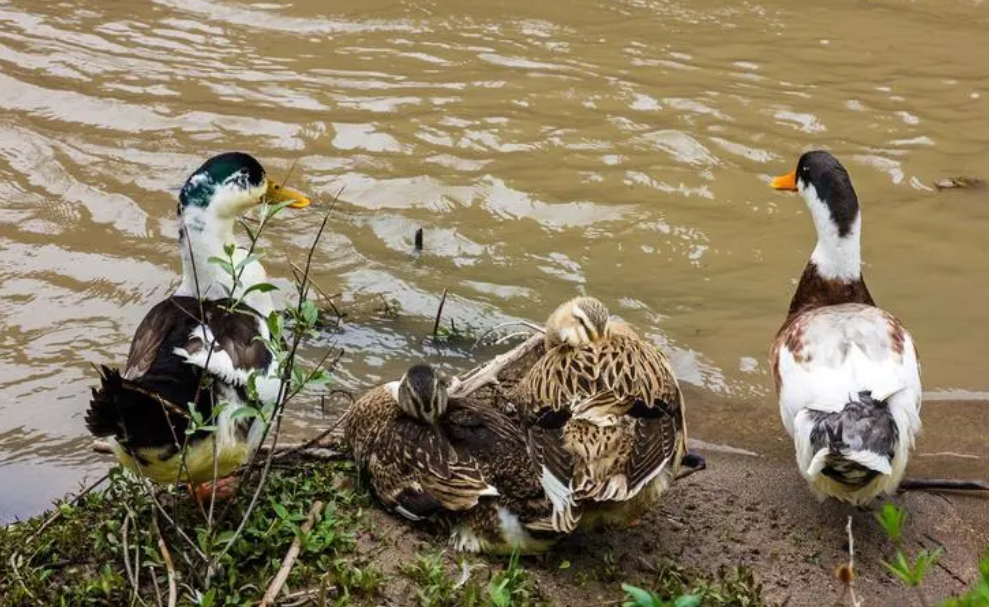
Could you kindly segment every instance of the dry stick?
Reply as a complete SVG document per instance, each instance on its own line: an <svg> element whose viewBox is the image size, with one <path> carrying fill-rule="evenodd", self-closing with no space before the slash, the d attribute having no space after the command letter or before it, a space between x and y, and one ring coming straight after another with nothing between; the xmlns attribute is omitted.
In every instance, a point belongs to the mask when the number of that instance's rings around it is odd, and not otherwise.
<svg viewBox="0 0 989 607"><path fill-rule="evenodd" d="M281 458L297 452L308 453L309 449L331 434L344 420L347 416L347 413L344 413L327 429L315 437L299 445L292 446L286 445L286 449L281 453L279 453L277 457Z"/></svg>
<svg viewBox="0 0 989 607"><path fill-rule="evenodd" d="M498 384L498 373L507 367L521 359L543 342L543 337L540 333L532 336L520 345L505 353L497 356L492 360L467 376L462 380L458 378L449 389L449 396L453 398L464 398L481 388L490 384Z"/></svg>
<svg viewBox="0 0 989 607"><path fill-rule="evenodd" d="M317 517L321 513L324 504L320 501L315 501L310 509L307 517L301 526L300 532L293 540L288 551L283 559L282 564L275 577L270 584L258 607L267 607L273 603L287 580L296 559L301 549L302 536L310 531Z"/></svg>
<svg viewBox="0 0 989 607"><path fill-rule="evenodd" d="M545 328L529 321L522 320L518 321L512 321L501 323L490 328L485 331L478 337L473 346L472 349L476 349L483 339L492 333L502 328L510 326L524 326L538 333L545 333ZM499 343L505 338L500 338L495 343ZM510 336L520 335L522 333L514 333Z"/></svg>
<svg viewBox="0 0 989 607"><path fill-rule="evenodd" d="M849 515L846 527L848 538L848 544L849 560L847 566L847 574L846 578L840 578L844 584L849 593L853 607L861 607L862 601L856 595L854 588L854 579L855 575L854 564L854 539L852 531L852 517Z"/></svg>
<svg viewBox="0 0 989 607"><path fill-rule="evenodd" d="M162 600L161 590L159 585L155 568L152 566L149 567L150 572L150 576L152 580L155 593L156 603L157 607L164 607Z"/></svg>
<svg viewBox="0 0 989 607"><path fill-rule="evenodd" d="M438 332L441 320L442 313L446 299L447 295L447 290L448 289L444 288L438 308L436 315L433 329L432 333L433 337L436 337Z"/></svg>
<svg viewBox="0 0 989 607"><path fill-rule="evenodd" d="M171 556L163 537L159 534L158 547L162 555L166 566L167 572L169 589L168 600L168 607L175 607L177 600L177 587L175 571Z"/></svg>

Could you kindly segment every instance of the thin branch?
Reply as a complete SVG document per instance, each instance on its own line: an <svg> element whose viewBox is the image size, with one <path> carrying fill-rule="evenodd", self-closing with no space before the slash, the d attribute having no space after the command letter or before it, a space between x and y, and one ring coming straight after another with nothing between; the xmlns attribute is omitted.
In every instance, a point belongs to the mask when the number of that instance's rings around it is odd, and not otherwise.
<svg viewBox="0 0 989 607"><path fill-rule="evenodd" d="M902 491L989 491L989 483L979 480L943 479L923 479L907 478L902 481L897 490Z"/></svg>
<svg viewBox="0 0 989 607"><path fill-rule="evenodd" d="M124 561L125 570L132 589L133 595L141 604L146 606L145 602L141 597L139 593L139 561L132 569L130 557L129 534L130 523L133 519L133 513L128 506L121 530L122 549ZM135 545L135 556L139 559L139 552Z"/></svg>
<svg viewBox="0 0 989 607"><path fill-rule="evenodd" d="M276 400L276 407L272 446L265 460L257 486L237 528L221 550L209 563L207 570L207 581L211 578L216 567L243 532L257 504L268 476L280 433L288 387L290 386L297 352L305 332L296 330L292 342L291 348L285 360L285 367L282 374L282 380ZM307 278L310 271L315 250L320 240L332 212L332 206L325 215L316 236L309 250L303 278ZM307 299L308 291L307 282L303 281L298 287L298 302L296 308L296 318L302 317L302 305ZM261 440L264 441L271 430L269 423ZM256 452L248 469L252 467L258 452Z"/></svg>
<svg viewBox="0 0 989 607"><path fill-rule="evenodd" d="M325 438L331 434L344 420L347 416L347 413L344 413L328 428L315 437L297 446L290 446L286 445L287 448L275 457L282 458L295 453L304 452L321 442Z"/></svg>
<svg viewBox="0 0 989 607"><path fill-rule="evenodd" d="M439 305L437 311L435 319L432 333L433 337L437 336L441 320L443 310L444 306L447 296L447 290L448 289L444 288Z"/></svg>
<svg viewBox="0 0 989 607"><path fill-rule="evenodd" d="M847 565L839 566L836 572L838 578L843 585L842 601L846 593L849 595L852 607L862 607L863 601L855 594L854 583L855 578L854 549L854 538L852 528L852 524L853 520L852 516L848 516L846 528L848 540L848 549L849 559Z"/></svg>
<svg viewBox="0 0 989 607"><path fill-rule="evenodd" d="M484 331L476 340L471 349L476 349L479 344L489 335L499 329L510 326L524 326L540 334L545 334L545 328L529 321L522 320L518 321L512 321L501 323ZM498 339L495 343L501 343L502 339ZM512 336L517 335L515 332Z"/></svg>
<svg viewBox="0 0 989 607"><path fill-rule="evenodd" d="M315 501L310 509L307 517L301 526L300 531L293 540L279 570L267 589L258 607L267 607L273 603L287 580L300 551L303 537L309 532L323 508L323 502Z"/></svg>
<svg viewBox="0 0 989 607"><path fill-rule="evenodd" d="M168 596L168 607L175 607L177 600L177 589L175 569L171 556L163 537L159 533L158 547L162 555L167 571L169 591Z"/></svg>
<svg viewBox="0 0 989 607"><path fill-rule="evenodd" d="M60 507L55 509L52 513L27 540L24 545L28 546L36 539L52 524L62 515L62 511ZM109 478L109 472L86 487L73 497L67 504L72 507L80 500Z"/></svg>
<svg viewBox="0 0 989 607"><path fill-rule="evenodd" d="M523 358L542 343L544 338L540 333L532 336L526 341L505 353L498 356L472 373L461 379L456 379L448 390L450 398L462 398L468 396L483 387L493 384L498 384L498 374L503 370Z"/></svg>

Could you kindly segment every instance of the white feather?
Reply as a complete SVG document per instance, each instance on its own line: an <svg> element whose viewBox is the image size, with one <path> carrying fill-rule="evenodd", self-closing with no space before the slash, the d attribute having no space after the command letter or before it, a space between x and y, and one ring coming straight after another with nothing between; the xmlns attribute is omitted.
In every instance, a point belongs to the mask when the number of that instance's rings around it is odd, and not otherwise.
<svg viewBox="0 0 989 607"><path fill-rule="evenodd" d="M560 532L569 532L575 528L578 518L574 516L573 508L575 504L570 485L563 482L551 473L547 467L543 465L540 480L545 493L553 506L553 529Z"/></svg>
<svg viewBox="0 0 989 607"><path fill-rule="evenodd" d="M802 350L793 353L785 346L780 348L778 366L780 381L780 410L784 425L794 440L799 468L817 492L860 504L883 492L893 491L903 477L908 457L921 426L919 415L923 397L916 352L911 337L904 331L902 353L897 352L890 336L891 326L889 318L878 308L857 304L844 304L811 311L803 319ZM861 490L853 491L820 474L824 456L813 451L810 440L813 423L811 411L839 412L859 391L870 391L876 399L885 396L899 435L891 462L885 465L874 458L858 454L855 461L881 472L881 476Z"/></svg>
<svg viewBox="0 0 989 607"><path fill-rule="evenodd" d="M226 351L218 347L214 336L208 326L200 325L190 333L189 340L200 339L205 346L191 355L186 348L177 347L172 350L174 354L183 358L185 362L203 369L224 383L234 386L243 387L247 386L251 372L255 372L255 385L261 403L270 404L275 403L280 393L282 381L277 374L277 365L274 360L266 371L237 368Z"/></svg>

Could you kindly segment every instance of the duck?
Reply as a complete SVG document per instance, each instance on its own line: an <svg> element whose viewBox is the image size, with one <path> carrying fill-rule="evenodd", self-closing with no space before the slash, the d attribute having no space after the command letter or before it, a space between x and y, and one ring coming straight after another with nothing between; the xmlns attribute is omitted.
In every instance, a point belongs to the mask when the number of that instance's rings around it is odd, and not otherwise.
<svg viewBox="0 0 989 607"><path fill-rule="evenodd" d="M531 455L538 469L541 483L554 508L551 520L553 530L563 533L598 527L623 527L637 524L640 517L655 503L677 477L686 452L687 438L683 395L667 357L657 347L641 338L629 324L612 319L607 307L597 298L581 296L559 305L548 318L544 332L545 352L507 395L526 429Z"/></svg>
<svg viewBox="0 0 989 607"><path fill-rule="evenodd" d="M123 370L104 365L98 366L99 386L94 387L84 423L95 437L108 439L113 453L125 469L160 484L188 483L199 499L210 492L223 498L230 486L222 481L257 450L266 426L260 418L236 412L247 404L274 405L281 388L277 361L265 343L270 337L267 320L276 311L264 267L235 241L235 222L245 213L265 201L302 209L310 204L308 197L269 178L260 162L248 153L230 152L211 157L190 175L179 192L177 207L182 280L174 294L153 306L137 326ZM228 259L242 270L236 281L213 258Z"/></svg>
<svg viewBox="0 0 989 607"><path fill-rule="evenodd" d="M371 389L354 403L347 412L343 435L361 471L368 475L374 496L389 510L415 524L431 525L449 533L449 545L457 552L497 554L532 554L546 551L561 537L550 528L551 506L536 475L521 428L511 417L491 405L468 398L451 398L448 392L451 379L430 365L420 363L409 367L400 379Z"/></svg>
<svg viewBox="0 0 989 607"><path fill-rule="evenodd" d="M901 321L876 304L862 276L861 246L862 212L847 169L828 151L816 150L801 154L794 170L770 181L775 190L796 192L803 198L817 231L817 243L803 271L784 320L770 348L770 364L784 427L793 439L798 468L814 493L823 499L832 498L862 507L881 494L893 494L903 478L909 455L921 427L922 391L918 353L914 340Z"/></svg>

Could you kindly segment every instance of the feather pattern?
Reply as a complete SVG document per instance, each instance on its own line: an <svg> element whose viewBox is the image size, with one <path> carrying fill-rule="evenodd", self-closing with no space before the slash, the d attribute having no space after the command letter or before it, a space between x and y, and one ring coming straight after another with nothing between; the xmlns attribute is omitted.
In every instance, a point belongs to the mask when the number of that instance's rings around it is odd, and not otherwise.
<svg viewBox="0 0 989 607"><path fill-rule="evenodd" d="M435 424L413 417L400 407L396 399L401 391L395 386L382 386L372 390L355 402L348 414L345 436L352 449L356 462L369 473L373 490L384 505L412 521L430 520L450 529L452 546L461 551L508 552L517 547L524 552L538 552L547 549L556 539L547 522L552 507L543 492L534 467L528 456L521 428L504 414L484 404L468 399L451 400Z"/></svg>
<svg viewBox="0 0 989 607"><path fill-rule="evenodd" d="M200 482L212 477L212 441L216 440L221 462L219 474L227 474L257 447L260 435L252 430L255 418L230 419L231 411L247 401L244 382L234 383L227 377L215 377L211 388L202 388L202 376L207 373L203 366L192 365L176 351L203 353L211 351L202 338L203 327L212 337L212 353L216 360L226 359L232 368L245 375L257 369L264 376L271 372L274 363L272 355L257 337L262 324L260 318L250 309L230 310L231 300L201 301L195 298L174 296L161 302L152 308L138 327L123 374L105 366L101 368L101 387L95 388L86 419L87 428L96 436L113 438L118 456L129 467L163 483L185 480ZM212 433L201 431L188 436L185 470L181 475L178 458L190 420L188 410L190 402L205 419L210 419L221 404L227 404L216 420L217 429Z"/></svg>
<svg viewBox="0 0 989 607"><path fill-rule="evenodd" d="M565 342L549 349L514 388L510 397L519 409L528 432L532 457L543 472L543 483L554 504L554 523L561 532L575 528L591 501L606 512L613 504L642 498L651 503L674 477L685 450L686 432L681 393L669 363L659 349L639 338L629 326L611 321L603 338L574 347ZM615 517L603 516L604 522L617 522L632 517L625 506L614 508ZM655 484L658 491L642 492L645 487Z"/></svg>

